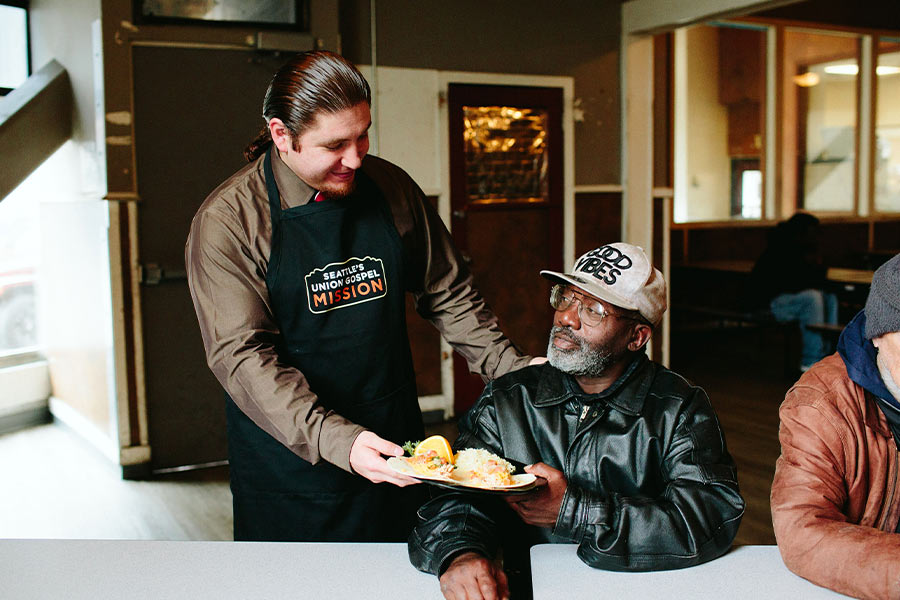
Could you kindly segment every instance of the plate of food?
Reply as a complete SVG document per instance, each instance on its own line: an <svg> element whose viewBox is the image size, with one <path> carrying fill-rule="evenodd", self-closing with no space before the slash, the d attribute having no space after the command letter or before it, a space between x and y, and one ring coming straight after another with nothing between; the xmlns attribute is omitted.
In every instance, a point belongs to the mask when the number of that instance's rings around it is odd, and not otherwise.
<svg viewBox="0 0 900 600"><path fill-rule="evenodd" d="M442 436L436 435L416 443L408 442L403 446L409 456L389 458L387 462L390 467L401 473L440 487L495 494L524 493L536 488L536 476L527 473L515 474L515 467L508 461L486 450L473 448L464 449L454 454L448 441Z"/></svg>

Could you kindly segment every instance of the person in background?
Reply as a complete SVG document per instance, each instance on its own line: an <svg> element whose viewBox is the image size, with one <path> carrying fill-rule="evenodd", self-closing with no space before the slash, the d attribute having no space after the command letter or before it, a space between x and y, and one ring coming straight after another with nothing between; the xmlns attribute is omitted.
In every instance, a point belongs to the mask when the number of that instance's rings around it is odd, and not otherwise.
<svg viewBox="0 0 900 600"><path fill-rule="evenodd" d="M250 162L211 193L194 217L185 250L189 284L210 368L227 393L226 406L235 540L324 541L400 541L408 537L421 496L405 486L418 482L389 468L384 457L403 454L398 443L423 437L423 429L405 320L405 294L412 293L418 314L429 320L467 361L471 370L491 379L528 363L502 334L440 218L415 182L399 167L368 154L371 93L367 82L352 63L331 52L306 52L293 57L273 76L262 105L266 125L244 154Z"/></svg>
<svg viewBox="0 0 900 600"><path fill-rule="evenodd" d="M838 305L836 295L825 291L827 269L822 263L818 243L819 221L815 216L801 212L780 223L769 233L766 248L756 262L750 275L748 296L755 306L768 308L778 322L796 321L800 325L802 344L800 371L804 371L828 353L828 342L820 333L809 330L807 326L812 323L836 324L838 320Z"/></svg>
<svg viewBox="0 0 900 600"><path fill-rule="evenodd" d="M781 448L771 492L771 507L775 534L784 562L792 571L814 583L859 598L900 598L900 478L898 474L898 443L900 439L900 254L876 269L864 309L846 327L840 337L837 352L812 366L788 392L780 410L780 436Z"/></svg>
<svg viewBox="0 0 900 600"><path fill-rule="evenodd" d="M530 596L529 547L540 542L578 543L578 556L591 567L625 571L663 570L691 566L716 558L730 548L745 506L738 488L735 465L727 450L721 428L704 390L649 359L644 348L666 309L666 283L640 247L614 242L581 255L570 274L542 271L554 283L549 300L555 310L545 364L524 368L489 382L475 406L463 416L455 449L482 448L525 467L542 485L533 493L505 497L450 492L432 499L419 510L419 521L409 540L410 561L420 570L438 575L445 598L471 600ZM503 567L495 561L502 553Z"/></svg>

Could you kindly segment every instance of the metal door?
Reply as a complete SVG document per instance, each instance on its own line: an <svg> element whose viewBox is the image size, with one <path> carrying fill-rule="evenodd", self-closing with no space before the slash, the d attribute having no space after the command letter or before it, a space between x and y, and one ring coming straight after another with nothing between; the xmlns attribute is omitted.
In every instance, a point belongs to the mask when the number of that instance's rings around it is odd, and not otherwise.
<svg viewBox="0 0 900 600"><path fill-rule="evenodd" d="M153 470L225 460L227 453L223 392L206 364L199 329L184 273L184 247L192 217L207 195L226 178L246 164L241 151L263 125L261 102L270 78L287 57L250 51L137 45L133 49L135 142L138 191L138 236L142 272L141 299L145 388L147 397L148 431Z"/></svg>

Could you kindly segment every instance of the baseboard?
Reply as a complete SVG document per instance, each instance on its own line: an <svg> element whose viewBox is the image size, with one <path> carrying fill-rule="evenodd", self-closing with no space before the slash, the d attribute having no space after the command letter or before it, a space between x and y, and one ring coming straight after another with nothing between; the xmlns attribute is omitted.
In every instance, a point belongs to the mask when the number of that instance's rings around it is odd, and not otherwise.
<svg viewBox="0 0 900 600"><path fill-rule="evenodd" d="M107 435L94 424L60 399L51 396L49 403L49 410L55 420L65 425L97 449L114 464L120 464L118 445L116 441Z"/></svg>
<svg viewBox="0 0 900 600"><path fill-rule="evenodd" d="M145 463L126 465L121 465L122 477L125 480L147 480L152 478L153 473L149 462Z"/></svg>
<svg viewBox="0 0 900 600"><path fill-rule="evenodd" d="M52 422L53 418L46 400L18 405L15 410L7 411L0 415L0 435L10 433L27 428Z"/></svg>

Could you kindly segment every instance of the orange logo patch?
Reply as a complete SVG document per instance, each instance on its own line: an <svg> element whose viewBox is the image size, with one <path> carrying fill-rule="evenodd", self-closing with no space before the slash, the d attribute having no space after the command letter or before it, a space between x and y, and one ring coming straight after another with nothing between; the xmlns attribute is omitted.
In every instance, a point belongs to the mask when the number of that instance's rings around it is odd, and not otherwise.
<svg viewBox="0 0 900 600"><path fill-rule="evenodd" d="M312 313L322 313L385 297L387 290L386 280L382 260L371 257L358 258L354 257L340 263L331 263L321 268L317 268L305 276L309 308Z"/></svg>

